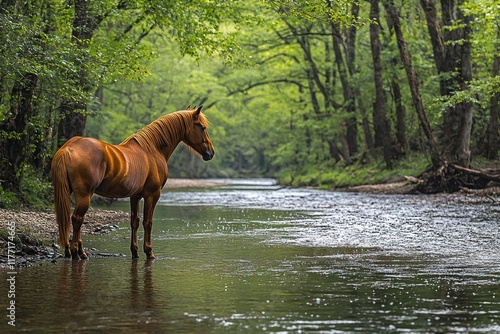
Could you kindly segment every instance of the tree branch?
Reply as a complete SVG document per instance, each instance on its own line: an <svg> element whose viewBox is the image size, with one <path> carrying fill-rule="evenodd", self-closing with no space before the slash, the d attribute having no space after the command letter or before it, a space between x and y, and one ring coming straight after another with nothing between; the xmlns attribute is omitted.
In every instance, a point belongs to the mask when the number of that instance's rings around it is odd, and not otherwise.
<svg viewBox="0 0 500 334"><path fill-rule="evenodd" d="M492 181L500 182L500 174L494 175L495 174L490 174L486 172L474 169L464 167L456 164L450 163L449 166L458 171L468 174L480 177L487 180Z"/></svg>
<svg viewBox="0 0 500 334"><path fill-rule="evenodd" d="M231 96L236 94L239 93L244 93L248 91L253 88L260 86L276 83L288 83L293 84L297 86L301 89L305 88L304 87L304 86L301 82L293 80L287 79L274 79L276 80L263 81L251 84L250 84L244 88L242 88L230 91L227 95L227 96Z"/></svg>

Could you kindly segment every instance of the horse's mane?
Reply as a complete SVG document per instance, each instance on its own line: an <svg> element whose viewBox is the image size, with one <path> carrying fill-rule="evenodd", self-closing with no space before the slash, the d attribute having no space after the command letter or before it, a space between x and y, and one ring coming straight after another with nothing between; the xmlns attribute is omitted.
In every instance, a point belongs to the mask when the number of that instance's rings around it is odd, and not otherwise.
<svg viewBox="0 0 500 334"><path fill-rule="evenodd" d="M188 128L192 127L194 119L193 114L196 110L182 110L159 117L159 118L127 138L120 144L125 144L134 139L147 151L151 152L163 146L177 145L178 141L183 139L184 134ZM200 122L203 126L208 127L208 122L205 116L201 113L198 114Z"/></svg>

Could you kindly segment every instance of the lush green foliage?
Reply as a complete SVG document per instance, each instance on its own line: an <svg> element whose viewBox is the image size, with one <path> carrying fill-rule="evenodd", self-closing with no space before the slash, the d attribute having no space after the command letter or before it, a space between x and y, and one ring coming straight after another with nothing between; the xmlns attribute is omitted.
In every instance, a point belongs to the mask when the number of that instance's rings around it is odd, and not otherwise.
<svg viewBox="0 0 500 334"><path fill-rule="evenodd" d="M96 122L87 128L90 134L118 142L128 133L152 120L163 113L179 109L189 104L205 104L207 113L213 124L211 131L217 150L217 159L206 165L184 153L173 157L171 163L172 176L255 176L264 175L281 177L285 180L295 180L310 174L320 174L333 185L341 185L345 182L334 182L331 171L345 169L350 163L338 162L331 153L328 140L342 147L341 137L346 119L351 116L342 105L342 88L332 52L332 37L328 30L330 22L321 11L329 13L323 2L309 2L315 8L314 15L291 7L293 3L272 2L271 8L262 8L258 11L267 21L263 24L240 30L237 41L247 52L232 60L245 66L233 66L214 57L199 59L179 57L175 45L155 39L151 41L159 57L149 64L151 76L141 83L119 83L106 87L103 108L97 115ZM474 70L476 74L469 90L458 91L452 96L439 96L439 77L433 63L432 51L421 8L415 4L405 2L401 10L405 23L403 28L414 67L419 76L422 96L430 123L439 138L444 111L449 106L474 97L482 102L476 104L475 123L472 149L480 155L488 118L488 97L498 90L497 78L491 78L491 66L497 45L492 26L475 20L474 39ZM386 180L384 167L378 164L380 150L367 147L366 133L360 130L364 117L370 127L374 119L370 110L374 96L367 21L369 7L362 5L357 22L349 15L341 20L329 17L340 25L342 34L346 33L348 24L357 24L356 57L356 69L350 77L350 85L361 92L356 111L360 149L351 155L352 168L359 168L365 164L376 166L382 176L378 180ZM412 157L426 151L426 141L413 108L411 97L395 40L391 36L384 17L382 18L383 65L389 118L392 128L396 123L396 103L391 86L392 77L400 83L409 151L400 152L400 157L409 156L405 161L415 161ZM306 39L312 59L332 100L328 102L309 76L311 65L293 30L302 31L298 35ZM423 171L421 163L416 163L413 174ZM485 1L481 10L492 9L492 4ZM317 111L311 98L313 93L319 106ZM407 171L398 171L397 163L393 173L400 174ZM368 111L363 115L360 111L362 107ZM398 144L392 133L394 146Z"/></svg>
<svg viewBox="0 0 500 334"><path fill-rule="evenodd" d="M392 25L383 6L394 2L402 22L402 31L420 87L420 93L430 125L439 141L445 134L443 123L447 110L467 100L473 104L473 127L470 147L473 157L483 155L492 138L498 140L498 131L487 128L493 118L491 98L500 92L500 76L493 71L495 59L500 57L498 34L500 15L495 0L461 1L460 8L470 20L469 40L445 41L445 43L471 43L472 80L449 95L440 95L440 82L458 77L458 72L438 73L423 9L418 2L380 1L380 24L381 63L389 129L384 135L390 138L394 171L386 170L382 160L382 149L374 140L376 115L373 106L376 97L370 34L370 3L346 1L213 1L109 0L89 1L86 16L92 29L89 39L75 38L77 10L73 2L37 0L22 5L4 0L0 16L0 167L5 171L0 176L1 207L34 200L24 185L31 184L34 191L45 193L50 158L57 147L61 121L69 113L61 111L70 101L76 105L70 113L84 115L86 135L117 143L164 113L202 104L212 125L209 131L216 148L215 160L205 163L185 150L179 149L170 160L170 174L174 177L221 177L272 176L297 185L339 186L391 180L395 175L419 173L427 163L428 144L416 114ZM457 21L441 29L444 34L464 27L464 22ZM19 160L12 153L12 147L20 147Z"/></svg>
<svg viewBox="0 0 500 334"><path fill-rule="evenodd" d="M65 133L80 134L88 116L100 112L101 104L99 93L101 88L116 83L142 81L149 73L148 62L155 58L155 49L151 47L154 39L171 44L173 40L178 53L198 58L207 54L229 61L239 52L234 40L235 30L225 27L246 21L248 15L240 10L244 8L239 0L223 1L156 1L133 0L129 1L101 0L91 1L52 1L38 0L24 3L6 0L1 2L0 19L0 147L0 187L2 191L2 203L33 202L22 186L24 181L31 180L27 170L38 175L47 182L51 156L67 137ZM127 133L126 129L120 129L122 135Z"/></svg>

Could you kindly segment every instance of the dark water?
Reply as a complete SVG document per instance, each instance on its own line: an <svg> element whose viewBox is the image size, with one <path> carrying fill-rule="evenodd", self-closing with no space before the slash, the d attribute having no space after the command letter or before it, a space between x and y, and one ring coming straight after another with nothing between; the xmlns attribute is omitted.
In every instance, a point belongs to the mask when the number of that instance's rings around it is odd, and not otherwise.
<svg viewBox="0 0 500 334"><path fill-rule="evenodd" d="M353 194L301 189L281 189L268 180L250 180L219 188L172 190L164 194L155 214L153 245L157 260L149 263L142 257L138 262L130 259L128 222L124 222L117 231L105 236L84 236L85 246L111 253L125 253L124 257L96 258L75 262L61 260L34 268L18 269L15 282L16 330L37 333L91 332L108 333L254 333L267 332L292 333L457 333L500 333L500 205L468 202L449 196L394 196ZM2 318L0 332L15 332L7 325L8 287L6 278L0 281ZM115 208L128 209L128 203L117 203ZM8 277L7 271L1 271L2 277Z"/></svg>

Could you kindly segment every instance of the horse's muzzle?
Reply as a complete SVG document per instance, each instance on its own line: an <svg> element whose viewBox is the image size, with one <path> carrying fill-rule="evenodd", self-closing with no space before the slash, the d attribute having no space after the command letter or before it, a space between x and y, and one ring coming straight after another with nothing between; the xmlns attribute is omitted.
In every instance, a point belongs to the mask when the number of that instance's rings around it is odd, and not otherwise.
<svg viewBox="0 0 500 334"><path fill-rule="evenodd" d="M208 150L204 152L203 151L202 157L204 161L208 161L212 159L215 153L216 152L212 150Z"/></svg>

